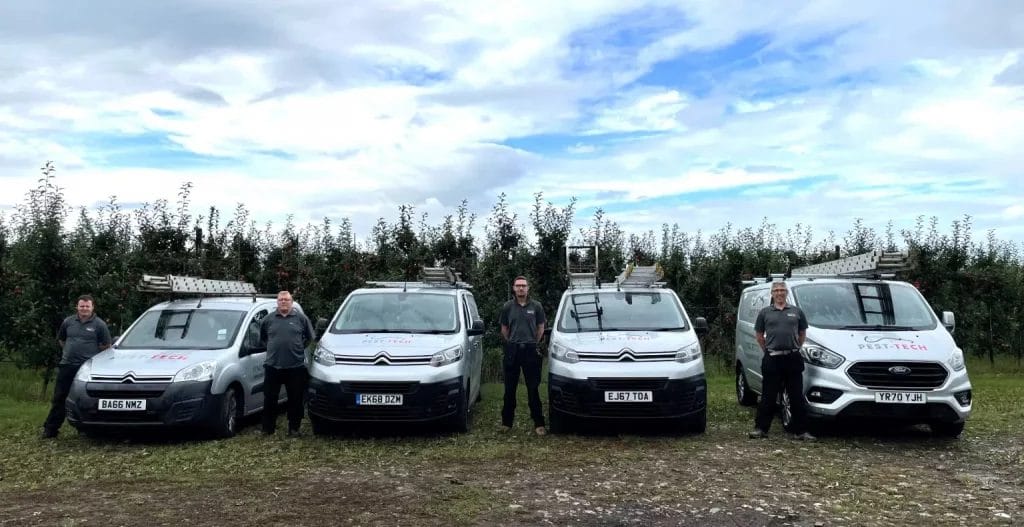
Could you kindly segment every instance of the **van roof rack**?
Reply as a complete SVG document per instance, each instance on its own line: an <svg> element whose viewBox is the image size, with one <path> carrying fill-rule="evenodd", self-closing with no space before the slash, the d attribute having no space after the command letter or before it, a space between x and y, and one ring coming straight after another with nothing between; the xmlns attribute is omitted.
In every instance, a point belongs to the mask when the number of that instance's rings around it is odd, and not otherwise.
<svg viewBox="0 0 1024 527"><path fill-rule="evenodd" d="M598 276L599 270L599 253L597 245L574 245L565 247L566 266L569 288L586 287L600 287Z"/></svg>
<svg viewBox="0 0 1024 527"><path fill-rule="evenodd" d="M621 274L618 276L613 284L618 288L625 287L663 287L667 283L663 281L664 275L664 270L660 264L656 263L655 265L647 266L639 266L632 264L628 264Z"/></svg>
<svg viewBox="0 0 1024 527"><path fill-rule="evenodd" d="M367 281L366 284L380 287L401 288L405 291L411 285L414 287L430 287L464 289L471 289L473 286L461 280L461 275L449 266L423 266L421 270L421 277L419 281Z"/></svg>
<svg viewBox="0 0 1024 527"><path fill-rule="evenodd" d="M787 273L775 273L765 277L760 277L749 280L744 280L743 284L749 285L789 279L840 278L857 278L890 279L895 278L897 272L908 270L912 267L912 263L907 252L901 251L891 251L873 250L867 252L830 261L794 268Z"/></svg>
<svg viewBox="0 0 1024 527"><path fill-rule="evenodd" d="M137 290L145 292L208 295L233 296L253 296L258 294L256 288L252 283L240 281L216 280L187 276L165 275L149 275L143 274Z"/></svg>
<svg viewBox="0 0 1024 527"><path fill-rule="evenodd" d="M240 296L251 297L254 303L258 297L276 297L276 294L259 294L254 284L242 281L220 280L202 278L189 276L167 275L151 275L143 274L137 287L138 291L143 292L184 295L199 297L199 304L201 308L203 296Z"/></svg>

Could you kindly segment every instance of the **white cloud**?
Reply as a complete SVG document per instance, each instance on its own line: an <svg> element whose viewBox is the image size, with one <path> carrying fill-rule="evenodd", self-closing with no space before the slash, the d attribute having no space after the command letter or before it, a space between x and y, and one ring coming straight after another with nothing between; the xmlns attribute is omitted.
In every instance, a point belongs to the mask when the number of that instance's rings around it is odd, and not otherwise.
<svg viewBox="0 0 1024 527"><path fill-rule="evenodd" d="M582 211L604 206L625 227L645 230L678 221L688 229L714 230L728 222L756 225L769 210L780 225L799 221L842 230L857 216L877 225L933 214L950 219L969 213L981 219L975 224L1021 240L1019 167L1024 166L1024 83L1014 82L1024 53L1024 8L1011 2L954 3L788 2L769 6L750 2L530 2L512 5L450 2L401 2L384 5L304 1L292 5L183 2L180 7L139 6L131 22L118 4L98 2L90 11L54 2L15 3L0 8L1 53L8 58L0 70L0 176L5 184L0 205L11 205L35 185L38 164L53 158L72 202L88 205L116 193L123 202L172 198L183 181L193 181L196 209L218 204L223 213L244 201L261 220L352 216L357 228L368 229L378 216L393 218L400 203L412 203L437 219L465 197L484 216L499 192L507 192L524 218L537 190L560 205L575 195ZM193 154L225 157L232 161L207 167L136 168L98 164L110 152L90 137L143 133L165 136ZM659 63L695 51L703 56L677 85L632 84ZM530 154L494 144L538 133L569 138ZM722 49L753 35L765 46L752 56L732 57ZM799 206L773 207L775 196L790 190ZM50 25L33 24L64 9L73 10ZM949 182L984 179L988 186L956 187Z"/></svg>

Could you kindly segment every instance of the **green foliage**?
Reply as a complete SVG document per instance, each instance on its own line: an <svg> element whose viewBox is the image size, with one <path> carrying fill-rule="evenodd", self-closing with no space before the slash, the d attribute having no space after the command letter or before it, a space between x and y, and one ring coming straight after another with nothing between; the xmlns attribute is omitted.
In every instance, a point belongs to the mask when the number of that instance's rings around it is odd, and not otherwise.
<svg viewBox="0 0 1024 527"><path fill-rule="evenodd" d="M531 296L540 301L551 318L566 284L565 245L595 245L599 247L601 281L612 281L629 262L641 265L662 264L667 285L680 295L691 317L704 316L712 329L703 342L710 365L728 362L734 342L735 308L744 280L875 248L908 250L917 265L903 277L917 286L937 312L952 311L957 315L956 339L969 355L986 360L994 367L1008 359L1020 365L1024 344L1024 268L1018 246L998 239L991 231L980 241L975 240L970 216L955 220L944 233L937 218L919 217L913 228L897 231L890 222L880 235L857 217L844 235L829 231L818 236L809 225L797 224L784 230L764 219L759 226L738 229L729 223L714 233L691 232L678 224L664 224L660 232L626 233L599 208L587 227L575 229L576 200L559 208L536 193L526 227L502 193L483 222L483 240L475 238L476 218L463 200L455 213L434 224L411 205L400 205L396 222L379 219L361 245L348 218L299 227L290 217L279 229L269 222L259 226L243 204L238 204L226 224L215 207L197 218L190 214L192 184L182 185L174 203L161 199L130 212L123 210L114 195L98 209L70 211L56 182L54 165L46 163L39 184L9 218L0 215L0 307L8 316L0 317L0 357L48 374L59 356L53 337L61 319L71 313L75 297L88 292L97 298L97 312L117 335L147 307L162 299L134 288L142 274L191 274L209 278L252 281L265 294L289 288L312 318L332 316L348 293L371 280L416 280L421 265L451 265L470 284L487 327L484 344L493 351L500 347L498 316L501 305L510 299L512 278L523 274L531 281ZM495 358L489 368L493 380L501 371Z"/></svg>

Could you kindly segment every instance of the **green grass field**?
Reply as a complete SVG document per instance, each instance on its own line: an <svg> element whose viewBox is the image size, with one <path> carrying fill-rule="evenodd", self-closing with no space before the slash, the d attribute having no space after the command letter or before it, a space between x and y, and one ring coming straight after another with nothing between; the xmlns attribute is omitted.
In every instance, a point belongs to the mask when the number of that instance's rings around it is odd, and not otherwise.
<svg viewBox="0 0 1024 527"><path fill-rule="evenodd" d="M233 476L239 472L269 478L299 468L312 469L328 458L337 463L384 459L395 455L422 460L443 459L449 462L475 463L534 456L539 461L553 455L554 447L522 449L531 440L525 392L521 385L516 440L508 441L496 431L499 420L502 386L494 382L484 385L484 401L474 408L473 429L470 434L452 435L419 428L412 436L388 434L369 437L346 435L323 438L311 436L298 442L284 443L271 441L256 433L258 427L250 422L238 437L227 440L207 440L186 435L174 441L143 441L95 440L78 436L72 427L65 425L57 442L42 442L36 437L49 405L39 398L39 375L5 366L0 375L0 436L8 446L0 455L4 472L0 487L32 488L79 480L101 480L107 478L179 478L183 484L194 480L197 473L205 480ZM1024 375L975 371L972 375L976 403L965 434L978 436L1019 433L1024 425ZM732 376L720 370L709 375L708 437L723 432L740 436L751 424L751 410L735 404ZM617 438L616 442L661 442L673 449L700 448L701 436L669 437ZM588 456L586 441L594 441L599 449L607 439L569 435L557 439L581 448L569 450ZM289 462L279 466L265 464L261 457L268 455L283 455ZM62 456L53 457L54 450L62 451ZM242 455L225 455L232 452L246 452ZM339 450L339 441L346 446Z"/></svg>
<svg viewBox="0 0 1024 527"><path fill-rule="evenodd" d="M777 427L768 442L749 441L744 437L752 422L752 411L735 403L732 374L719 367L709 367L708 431L700 435L614 429L539 438L531 433L524 389L520 388L516 428L510 435L498 431L502 385L486 383L482 402L474 407L471 433L455 434L419 427L322 437L309 434L298 439L284 438L283 415L276 437L263 437L251 421L232 439L213 440L187 435L153 438L85 438L66 425L56 441L36 437L49 405L41 399L39 375L0 366L0 517L12 516L32 525L113 523L128 525L178 524L176 518L215 518L222 525L338 523L340 513L356 524L388 524L378 504L384 495L393 501L394 522L408 525L538 523L542 509L567 522L577 513L572 500L551 505L553 489L572 488L577 474L588 488L577 493L611 511L620 506L636 507L671 518L662 524L676 524L678 506L661 508L649 499L651 491L708 515L718 505L741 515L759 507L793 518L845 518L839 525L882 525L914 523L903 508L890 507L893 481L925 474L939 484L899 489L933 508L948 502L949 491L981 480L1001 501L1013 495L1013 479L1024 466L1019 440L1024 434L1024 375L971 369L975 396L974 412L960 440L933 439L925 430L836 433L809 445L784 440ZM801 489L772 506L752 501L768 476L785 472ZM627 479L630 490L608 493L603 486ZM226 502L218 497L225 488L247 490ZM345 502L335 501L333 484L349 490ZM764 524L768 517L759 512L744 524ZM413 487L426 497L412 501L403 498ZM990 511L981 507L969 517L983 520ZM76 500L83 492L97 495L91 500ZM540 480L521 479L532 473Z"/></svg>

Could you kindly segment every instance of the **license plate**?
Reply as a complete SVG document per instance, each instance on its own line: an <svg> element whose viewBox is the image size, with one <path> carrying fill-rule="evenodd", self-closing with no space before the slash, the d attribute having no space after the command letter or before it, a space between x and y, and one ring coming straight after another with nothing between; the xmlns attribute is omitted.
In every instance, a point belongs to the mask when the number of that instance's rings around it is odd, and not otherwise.
<svg viewBox="0 0 1024 527"><path fill-rule="evenodd" d="M98 409L102 411L142 411L146 410L146 399L99 399L99 405Z"/></svg>
<svg viewBox="0 0 1024 527"><path fill-rule="evenodd" d="M653 402L653 391L608 391L604 392L604 402Z"/></svg>
<svg viewBox="0 0 1024 527"><path fill-rule="evenodd" d="M908 392L886 391L874 393L876 403L918 404L925 404L927 401L926 393L920 392Z"/></svg>
<svg viewBox="0 0 1024 527"><path fill-rule="evenodd" d="M361 393L356 395L356 405L403 405L403 394L385 394L375 393L371 394Z"/></svg>

